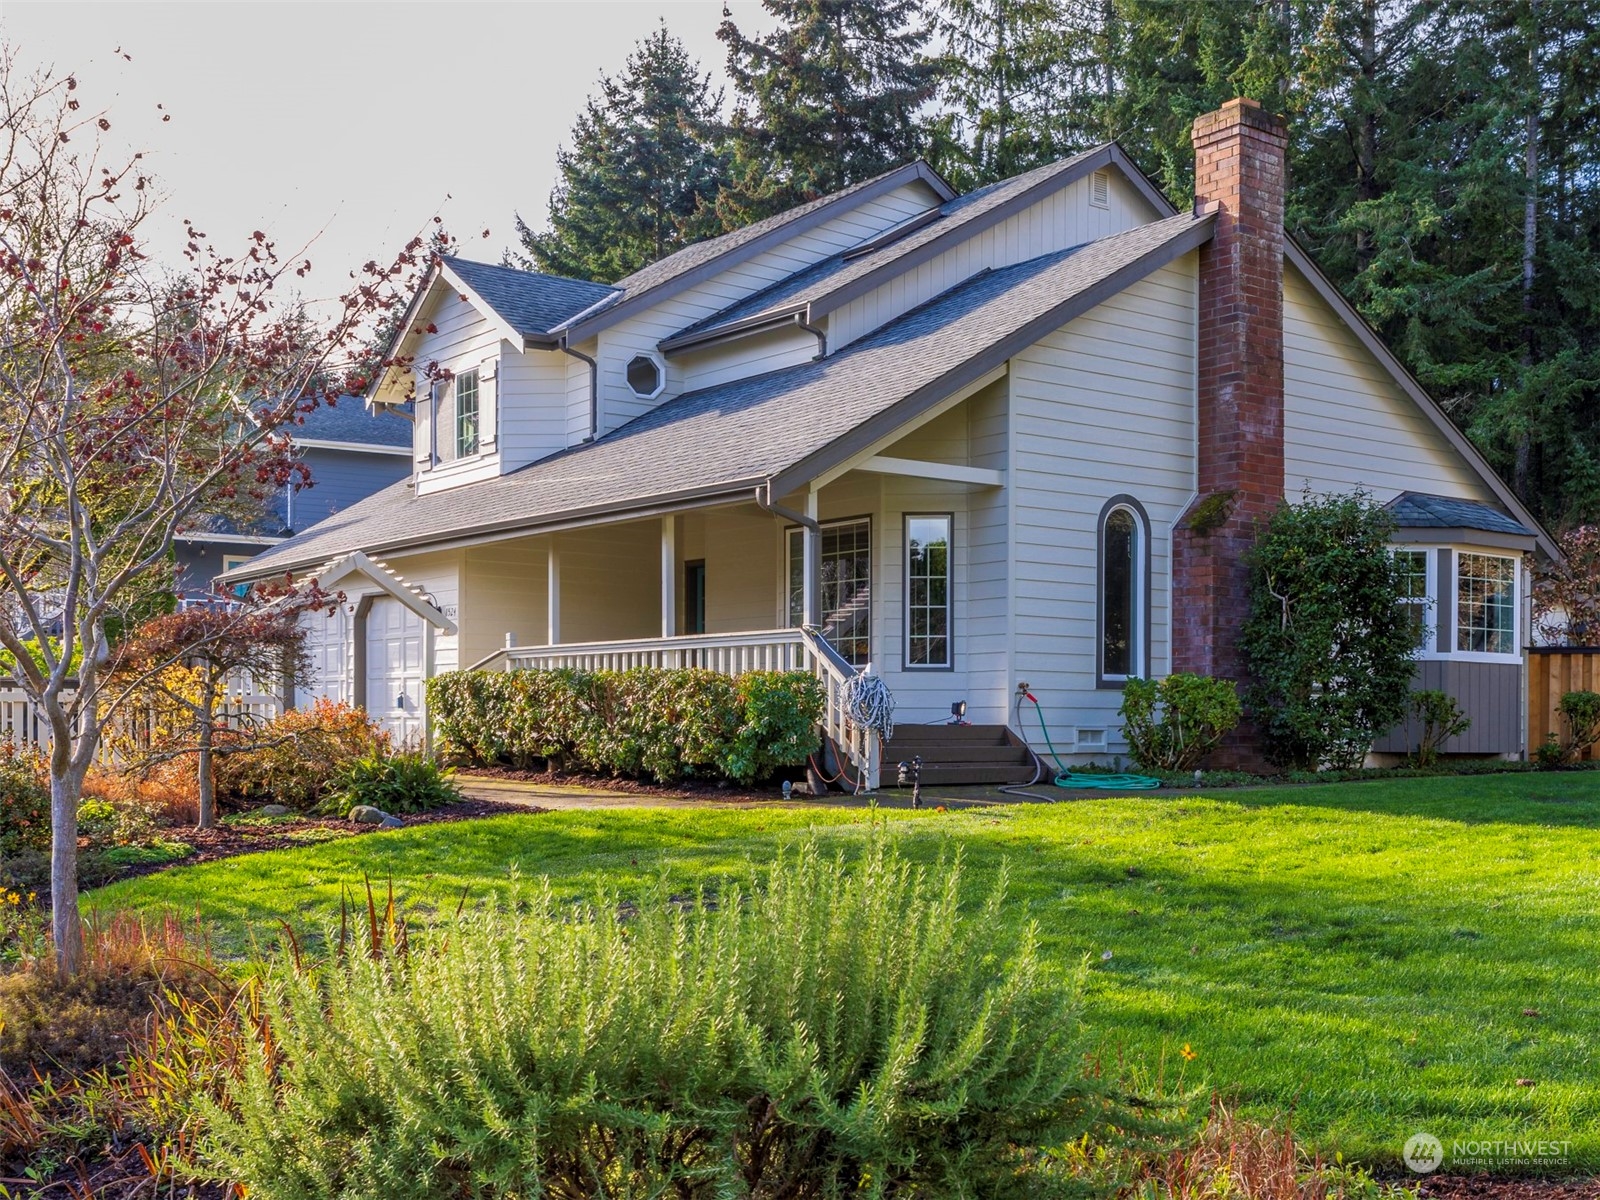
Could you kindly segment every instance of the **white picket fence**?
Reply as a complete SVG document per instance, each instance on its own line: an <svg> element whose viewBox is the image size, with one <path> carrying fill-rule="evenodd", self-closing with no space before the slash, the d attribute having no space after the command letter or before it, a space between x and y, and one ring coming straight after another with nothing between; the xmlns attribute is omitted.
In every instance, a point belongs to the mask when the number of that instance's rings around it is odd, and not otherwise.
<svg viewBox="0 0 1600 1200"><path fill-rule="evenodd" d="M36 704L11 680L0 680L0 742L9 742L20 748L49 753L54 741L49 721ZM219 712L219 723L229 725L258 725L274 719L282 713L282 699L270 695L240 692L230 696ZM140 740L141 729L149 729L151 714L133 710L120 713L102 738L97 758L104 765L116 765L117 745L131 735L135 742Z"/></svg>

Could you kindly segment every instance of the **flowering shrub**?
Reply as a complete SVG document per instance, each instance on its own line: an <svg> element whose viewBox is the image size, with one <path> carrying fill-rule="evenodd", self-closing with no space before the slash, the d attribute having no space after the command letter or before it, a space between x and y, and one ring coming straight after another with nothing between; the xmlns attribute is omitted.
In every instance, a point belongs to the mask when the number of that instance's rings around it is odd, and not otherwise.
<svg viewBox="0 0 1600 1200"><path fill-rule="evenodd" d="M619 774L647 776L666 782L691 777L723 777L750 784L783 765L799 764L814 746L822 705L821 685L807 672L753 672L735 679L707 670L639 667L624 672L524 671L502 673L454 672L429 681L429 700L441 755L469 765L505 763L524 769L537 761Z"/></svg>
<svg viewBox="0 0 1600 1200"><path fill-rule="evenodd" d="M387 750L388 738L359 708L320 698L311 707L286 712L255 737L253 748L237 753L220 753L215 769L218 794L241 800L280 803L305 812L315 806L330 792L336 773L350 761Z"/></svg>

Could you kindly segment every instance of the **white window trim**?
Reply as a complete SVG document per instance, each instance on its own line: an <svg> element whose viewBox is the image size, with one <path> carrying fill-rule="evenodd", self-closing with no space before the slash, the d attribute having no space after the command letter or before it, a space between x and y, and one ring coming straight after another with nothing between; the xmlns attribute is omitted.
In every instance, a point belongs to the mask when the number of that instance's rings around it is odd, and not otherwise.
<svg viewBox="0 0 1600 1200"><path fill-rule="evenodd" d="M1095 626L1094 663L1098 688L1119 688L1140 674L1109 673L1104 670L1105 572L1104 550L1107 527L1112 516L1119 512L1126 512L1133 520L1135 532L1133 555L1132 597L1129 660L1136 670L1149 667L1148 629L1151 603L1149 569L1151 529L1143 509L1126 497L1118 496L1103 509L1096 531L1096 567L1094 583Z"/></svg>
<svg viewBox="0 0 1600 1200"><path fill-rule="evenodd" d="M1421 551L1427 555L1427 601L1424 621L1426 631L1422 648L1415 656L1418 661L1444 661L1490 663L1520 663L1524 657L1523 644L1526 639L1523 618L1526 590L1521 553L1507 551L1502 547L1487 547L1462 544L1427 544L1406 542L1390 545L1391 551ZM1458 634L1457 591L1461 554L1472 554L1513 560L1514 651L1510 652L1464 651L1455 648ZM1440 550L1449 551L1451 558L1451 585L1448 597L1442 593L1438 563ZM1449 651L1438 650L1441 623L1448 629Z"/></svg>
<svg viewBox="0 0 1600 1200"><path fill-rule="evenodd" d="M667 378L667 371L664 357L652 350L639 350L629 355L623 365L623 382L633 396L641 399L650 400L659 397L666 388ZM653 391L646 393L636 391L628 379L628 369L635 359L644 358L653 362L657 370L657 386Z"/></svg>
<svg viewBox="0 0 1600 1200"><path fill-rule="evenodd" d="M955 670L955 556L956 520L953 511L907 512L902 513L901 582L902 669L908 673L951 672ZM945 660L937 663L913 663L911 655L910 525L915 520L937 520L946 523L946 595L944 607L946 620L945 641Z"/></svg>

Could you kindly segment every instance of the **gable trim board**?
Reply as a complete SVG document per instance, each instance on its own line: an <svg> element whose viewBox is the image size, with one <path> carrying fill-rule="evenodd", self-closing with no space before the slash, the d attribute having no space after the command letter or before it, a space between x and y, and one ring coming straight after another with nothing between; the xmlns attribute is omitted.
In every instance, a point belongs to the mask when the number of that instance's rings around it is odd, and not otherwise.
<svg viewBox="0 0 1600 1200"><path fill-rule="evenodd" d="M384 564L358 550L331 562L313 573L320 587L327 588L358 574L376 585L380 593L394 598L426 623L451 636L458 632L456 624L421 592ZM364 589L357 601L366 600L377 594Z"/></svg>
<svg viewBox="0 0 1600 1200"><path fill-rule="evenodd" d="M641 308L658 303L769 248L816 227L837 214L841 205L858 206L914 181L922 181L944 203L956 197L954 189L921 158L841 195L822 199L800 218L775 224L760 235L726 249L661 282L631 293L587 317L581 314L556 327L566 343L582 342Z"/></svg>
<svg viewBox="0 0 1600 1200"><path fill-rule="evenodd" d="M1538 547L1554 562L1564 561L1564 557L1552 537L1515 495L1477 449L1387 346L1380 337L1292 237L1285 236L1285 256L1370 353L1521 524L1533 531Z"/></svg>
<svg viewBox="0 0 1600 1200"><path fill-rule="evenodd" d="M864 272L808 298L783 303L739 319L721 322L714 316L663 340L657 346L665 354L703 348L801 318L801 324L812 324L854 300L1000 224L1051 195L1114 163L1125 172L1138 172L1120 148L1112 142L1034 173L1045 172L1040 179L991 207L969 217L935 208L836 255L841 264L915 235L937 221L949 221L936 236L921 241ZM1176 215L1176 210L1164 202L1158 209L1164 215ZM1141 194L1154 188L1145 181ZM737 304L746 305L756 297L748 297Z"/></svg>
<svg viewBox="0 0 1600 1200"><path fill-rule="evenodd" d="M355 453L400 456L406 456L412 454L412 447L408 445L392 445L373 443L341 442L324 439L311 439L293 438L293 445L299 448L310 449L319 449Z"/></svg>

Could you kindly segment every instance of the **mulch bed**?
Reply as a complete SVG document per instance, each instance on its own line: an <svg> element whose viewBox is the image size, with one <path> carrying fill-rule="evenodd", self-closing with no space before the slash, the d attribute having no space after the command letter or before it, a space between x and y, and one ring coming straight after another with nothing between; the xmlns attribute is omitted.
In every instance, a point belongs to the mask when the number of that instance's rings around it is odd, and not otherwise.
<svg viewBox="0 0 1600 1200"><path fill-rule="evenodd" d="M162 831L166 837L195 847L188 856L167 862L131 865L118 871L115 879L126 879L252 853L305 847L326 840L385 832L379 826L359 824L341 818L297 815L292 819L259 824L226 822L209 831L179 825ZM536 814L548 811L534 806L468 798L426 813L402 816L407 826L434 824L516 814ZM322 839L305 836L313 830L325 831Z"/></svg>
<svg viewBox="0 0 1600 1200"><path fill-rule="evenodd" d="M460 772L457 779L465 782L473 778L498 779L572 789L583 789L669 799L711 800L725 802L770 803L782 800L781 784L762 788L743 787L732 783L688 780L668 786L619 777L515 769L501 766L471 768Z"/></svg>
<svg viewBox="0 0 1600 1200"><path fill-rule="evenodd" d="M1415 1186L1421 1200L1600 1200L1600 1179L1558 1180L1505 1178L1485 1175L1452 1176L1443 1175L1395 1182Z"/></svg>

